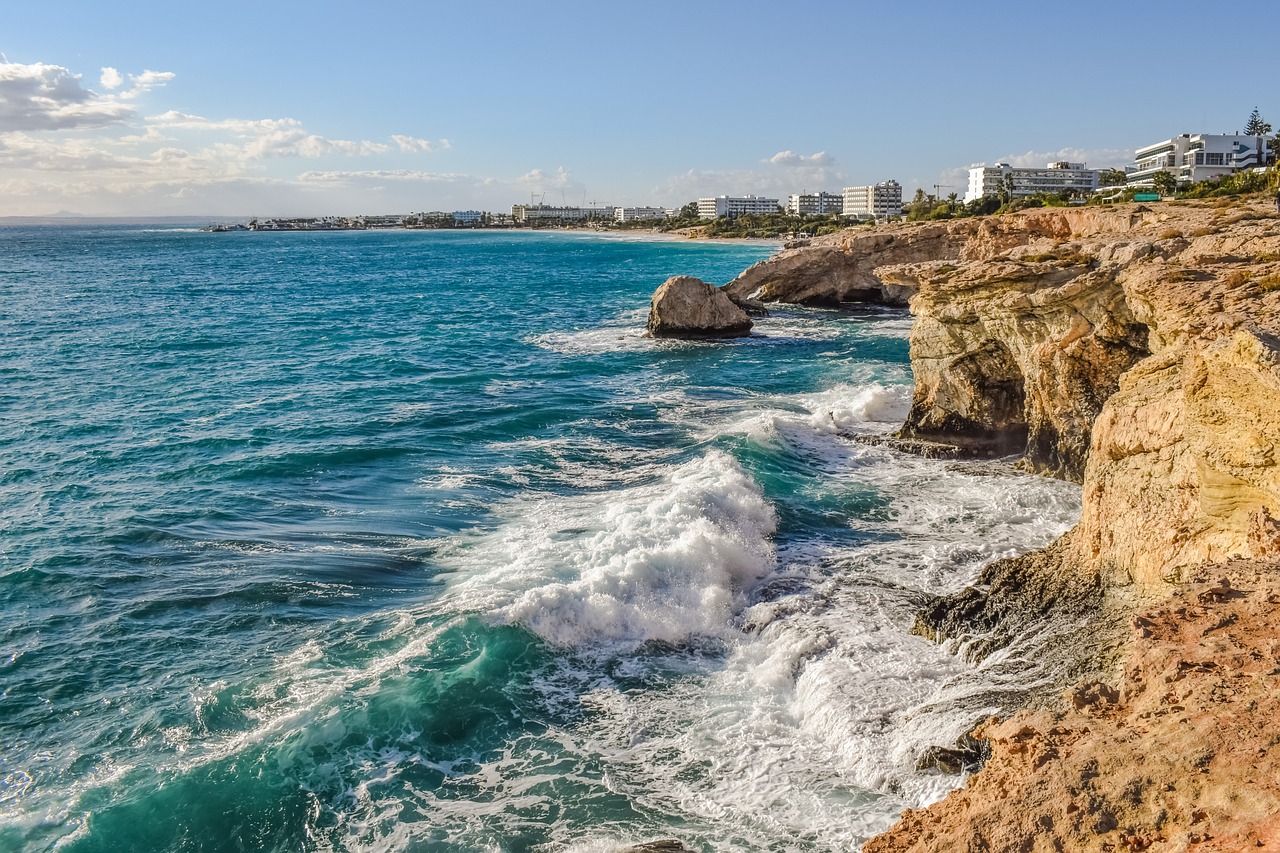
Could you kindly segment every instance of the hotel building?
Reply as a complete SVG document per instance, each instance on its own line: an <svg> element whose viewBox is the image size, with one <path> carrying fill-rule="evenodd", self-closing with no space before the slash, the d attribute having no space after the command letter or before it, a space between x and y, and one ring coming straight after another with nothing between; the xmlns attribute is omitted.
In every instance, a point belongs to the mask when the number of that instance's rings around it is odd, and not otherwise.
<svg viewBox="0 0 1280 853"><path fill-rule="evenodd" d="M963 200L968 203L986 196L999 196L1005 191L1007 177L1012 198L1042 194L1054 194L1066 191L1079 194L1088 194L1099 187L1100 170L1086 168L1085 164L1059 161L1047 165L1043 168L1014 167L1003 162L990 167L981 164L970 167L968 189Z"/></svg>
<svg viewBox="0 0 1280 853"><path fill-rule="evenodd" d="M639 220L654 220L668 218L667 209L658 207L617 207L615 213L616 221L621 223Z"/></svg>
<svg viewBox="0 0 1280 853"><path fill-rule="evenodd" d="M861 219L869 219L901 216L902 210L902 187L897 181L891 179L867 186L847 187L843 189L843 216Z"/></svg>
<svg viewBox="0 0 1280 853"><path fill-rule="evenodd" d="M816 193L789 194L787 204L787 212L792 214L813 215L842 214L844 206L843 196L837 193L820 192Z"/></svg>
<svg viewBox="0 0 1280 853"><path fill-rule="evenodd" d="M534 205L517 204L511 207L511 216L516 223L537 224L555 224L571 222L578 222L595 219L615 219L615 208L611 207L584 208L578 207L563 207L540 204Z"/></svg>
<svg viewBox="0 0 1280 853"><path fill-rule="evenodd" d="M778 212L780 202L775 198L765 198L751 195L740 197L721 196L712 198L699 198L698 203L699 218L712 219L724 216L733 217L748 214L769 214Z"/></svg>
<svg viewBox="0 0 1280 853"><path fill-rule="evenodd" d="M1126 185L1151 186L1153 175L1162 171L1170 173L1180 182L1197 182L1242 170L1267 165L1273 158L1267 143L1270 137L1238 134L1185 134L1139 149L1135 153L1135 165L1127 170Z"/></svg>

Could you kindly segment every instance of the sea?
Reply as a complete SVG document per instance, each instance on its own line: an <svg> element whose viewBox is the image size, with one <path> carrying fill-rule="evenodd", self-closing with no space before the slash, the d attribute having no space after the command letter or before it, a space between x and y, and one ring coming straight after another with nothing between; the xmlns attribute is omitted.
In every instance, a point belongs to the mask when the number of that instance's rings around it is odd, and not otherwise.
<svg viewBox="0 0 1280 853"><path fill-rule="evenodd" d="M964 783L926 760L990 714L1006 712L1053 677L1019 644L982 659L910 634L915 611L932 596L964 588L987 562L1047 545L1079 517L1079 487L1019 473L1008 463L921 459L873 441L900 426L911 401L908 312L884 307L773 307L748 338L707 343L645 338L649 295L674 273L723 284L778 245L511 231L213 232L171 226L76 224L0 228L0 849L18 851L607 851L667 837L698 851L851 851L898 817Z"/></svg>

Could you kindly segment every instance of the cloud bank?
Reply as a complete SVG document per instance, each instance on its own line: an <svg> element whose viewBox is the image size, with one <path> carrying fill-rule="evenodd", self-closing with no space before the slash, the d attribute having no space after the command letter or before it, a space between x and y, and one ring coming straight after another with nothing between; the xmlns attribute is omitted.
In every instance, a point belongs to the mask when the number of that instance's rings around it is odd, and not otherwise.
<svg viewBox="0 0 1280 853"><path fill-rule="evenodd" d="M271 185L282 206L313 204L317 187L367 185L369 176L405 184L456 180L456 176L401 168L411 159L451 149L451 141L397 133L381 139L338 139L311 131L297 118L210 117L170 109L143 113L142 106L153 102L157 91L176 78L173 72L148 70L133 74L108 65L101 68L95 84L86 84L81 75L57 64L9 62L0 58L0 214L31 214L80 202L97 214L173 211L177 203L227 201L230 187L243 191ZM350 171L297 167L302 163L352 159L379 160L378 168Z"/></svg>

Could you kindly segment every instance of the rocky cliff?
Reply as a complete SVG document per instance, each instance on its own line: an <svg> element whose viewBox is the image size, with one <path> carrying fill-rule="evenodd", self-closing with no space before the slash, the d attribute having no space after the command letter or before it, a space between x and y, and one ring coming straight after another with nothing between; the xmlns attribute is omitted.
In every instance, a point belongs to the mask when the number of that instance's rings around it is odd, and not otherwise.
<svg viewBox="0 0 1280 853"><path fill-rule="evenodd" d="M994 757L965 787L929 809L909 812L891 832L868 843L865 850L1222 850L1280 846L1280 785L1276 785L1276 692L1280 663L1280 222L1268 204L1225 201L1030 211L1009 216L847 231L757 263L724 288L736 297L811 304L869 301L910 305L916 319L910 341L916 388L902 439L943 443L979 455L1016 455L1025 469L1081 482L1084 508L1078 526L1045 551L989 565L974 588L935 601L920 614L915 630L937 640L959 638L978 656L1056 617L1085 626L1076 645L1056 652L1080 659L1067 672L1092 671L1101 680L1072 689L1065 703L983 726Z"/></svg>
<svg viewBox="0 0 1280 853"><path fill-rule="evenodd" d="M974 733L990 745L991 757L967 785L928 809L908 810L892 830L865 843L863 853L936 853L940 851L1189 851L1220 853L1280 847L1280 696L1277 686L1277 649L1280 639L1280 564L1236 563L1205 568L1204 576L1218 579L1181 588L1170 598L1132 617L1127 656L1114 684L1086 682L1069 689L1057 707L1022 712L1005 721L991 720Z"/></svg>
<svg viewBox="0 0 1280 853"><path fill-rule="evenodd" d="M901 437L942 443L981 455L1018 455L1026 469L1084 483L1085 510L1063 558L1099 575L1108 587L1127 586L1161 595L1192 566L1233 556L1273 556L1280 528L1280 226L1262 205L1221 207L1202 202L1094 209L1040 209L1014 215L848 231L787 251L750 268L723 289L735 297L802 303L909 302L916 319L911 336L915 397Z"/></svg>
<svg viewBox="0 0 1280 853"><path fill-rule="evenodd" d="M884 281L915 289L911 345L917 392L903 435L1020 454L1027 469L1082 481L1083 513L1078 526L1045 552L989 565L976 588L937 601L922 613L916 630L932 638L978 637L977 650L1004 642L1043 618L1096 616L1075 653L1097 654L1118 624L1137 625L1112 661L1127 661L1120 671L1094 659L1105 679L1079 707L1029 713L979 731L993 743L993 759L965 788L928 810L913 813L866 851L964 849L1091 850L1241 849L1259 842L1280 846L1280 789L1269 784L1244 797L1247 780L1274 767L1273 743L1238 741L1221 730L1266 731L1274 724L1280 559L1280 226L1260 208L1229 209L1200 204L1139 207L1106 223L1076 210L1028 217L1028 240L987 257L890 265L877 271ZM1188 611L1179 597L1212 561L1254 559L1244 590L1192 602L1209 610ZM1047 222L1057 219L1056 236L1043 236Z"/></svg>

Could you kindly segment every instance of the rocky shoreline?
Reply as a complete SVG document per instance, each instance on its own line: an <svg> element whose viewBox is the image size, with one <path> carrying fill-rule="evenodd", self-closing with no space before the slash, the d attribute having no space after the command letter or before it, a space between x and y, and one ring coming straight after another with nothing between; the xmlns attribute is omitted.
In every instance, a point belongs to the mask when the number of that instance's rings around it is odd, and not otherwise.
<svg viewBox="0 0 1280 853"><path fill-rule="evenodd" d="M959 641L976 656L1055 623L1069 627L1069 642L1054 644L1073 680L1061 701L977 729L992 757L966 785L930 808L911 812L865 850L1226 850L1280 847L1280 767L1276 759L1280 655L1280 221L1264 204L1233 201L1025 211L1007 216L858 229L785 250L717 290L719 299L827 305L861 301L910 306L915 318L910 344L915 386L912 410L895 440L901 445L971 456L1016 455L1026 470L1082 483L1083 509L1079 524L1046 550L989 565L976 586L923 608L914 630L937 641Z"/></svg>

